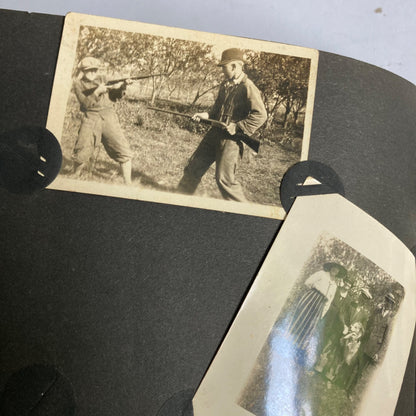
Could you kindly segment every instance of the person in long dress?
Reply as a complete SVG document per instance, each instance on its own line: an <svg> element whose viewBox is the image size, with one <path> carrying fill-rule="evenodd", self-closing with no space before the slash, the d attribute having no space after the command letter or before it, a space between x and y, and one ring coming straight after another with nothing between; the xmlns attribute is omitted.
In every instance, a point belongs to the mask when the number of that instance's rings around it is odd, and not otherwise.
<svg viewBox="0 0 416 416"><path fill-rule="evenodd" d="M306 290L297 302L291 319L287 328L287 333L299 349L305 350L315 329L320 321L328 311L337 290L337 279L341 279L347 275L346 269L338 263L324 263L323 269L311 275L305 282Z"/></svg>
<svg viewBox="0 0 416 416"><path fill-rule="evenodd" d="M304 410L310 403L308 395L310 391L303 388L310 380L307 372L312 369L315 362L316 348L307 348L312 338L320 336L314 331L321 318L326 314L333 299L338 286L337 281L347 275L346 268L336 263L325 263L319 271L309 276L304 283L304 290L290 308L275 324L258 358L249 380L243 390L239 401L239 405L257 416L276 416L301 415Z"/></svg>

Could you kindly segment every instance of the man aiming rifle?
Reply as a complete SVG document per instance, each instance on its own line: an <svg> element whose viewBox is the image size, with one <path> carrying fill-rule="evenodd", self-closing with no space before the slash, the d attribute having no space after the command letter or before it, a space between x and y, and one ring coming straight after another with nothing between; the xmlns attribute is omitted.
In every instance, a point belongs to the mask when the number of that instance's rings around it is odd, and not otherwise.
<svg viewBox="0 0 416 416"><path fill-rule="evenodd" d="M94 150L102 143L108 155L114 160L120 164L121 173L125 184L131 184L132 156L130 145L123 132L114 108L113 102L123 97L127 85L133 80L143 79L163 75L159 74L143 75L112 80L107 80L105 76L99 73L101 62L93 57L85 57L78 64L79 75L74 81L74 90L80 104L80 109L83 114L78 136L73 151L72 158L74 162L74 174L79 177L89 165L94 154Z"/></svg>
<svg viewBox="0 0 416 416"><path fill-rule="evenodd" d="M193 194L204 175L212 164L216 161L216 182L224 199L244 202L246 199L241 184L236 180L235 175L238 164L242 157L244 147L241 137L245 136L249 138L263 125L267 118L267 113L259 90L243 71L243 51L233 48L223 51L219 65L222 69L225 79L220 86L219 92L215 102L210 112L196 113L191 117L196 121L211 119L224 123L222 127L213 126L206 134L189 160L178 186L178 191L187 194Z"/></svg>
<svg viewBox="0 0 416 416"><path fill-rule="evenodd" d="M98 59L91 57L85 57L78 64L79 75L74 81L74 91L80 104L80 109L83 114L78 136L74 147L72 157L74 164L74 172L77 177L81 176L82 172L89 166L95 149L102 143L108 155L114 160L120 164L121 171L125 184L131 184L132 154L130 145L123 132L113 106L113 101L121 97L126 87L126 82L119 82L107 87L105 77L97 72L102 65Z"/></svg>
<svg viewBox="0 0 416 416"><path fill-rule="evenodd" d="M128 77L112 80L106 82L105 85L110 92L114 90L125 88L126 84L129 84L131 81L145 79L153 77L156 77L166 75L164 74L145 74L147 75L142 75L138 76ZM83 91L84 95L88 96L92 94L98 87L98 85L94 86L96 87L89 88ZM114 97L117 98L122 98L120 97Z"/></svg>

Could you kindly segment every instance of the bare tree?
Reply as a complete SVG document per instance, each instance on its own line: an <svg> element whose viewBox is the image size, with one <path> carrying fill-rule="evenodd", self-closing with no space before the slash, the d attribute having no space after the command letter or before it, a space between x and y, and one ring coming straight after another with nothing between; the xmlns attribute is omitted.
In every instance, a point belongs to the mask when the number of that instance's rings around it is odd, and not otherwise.
<svg viewBox="0 0 416 416"><path fill-rule="evenodd" d="M280 108L284 107L284 112L282 124L286 127L289 114L291 113L292 109L296 108L297 114L306 104L307 92L309 77L310 60L306 58L302 58L262 52L257 52L247 51L247 71L250 75L263 94L268 117L266 123L266 130L270 129Z"/></svg>

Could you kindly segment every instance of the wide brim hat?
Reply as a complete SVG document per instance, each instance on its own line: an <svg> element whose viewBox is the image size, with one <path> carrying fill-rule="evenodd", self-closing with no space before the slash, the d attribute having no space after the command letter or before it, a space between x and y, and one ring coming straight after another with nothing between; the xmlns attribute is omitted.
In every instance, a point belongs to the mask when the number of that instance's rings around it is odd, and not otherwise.
<svg viewBox="0 0 416 416"><path fill-rule="evenodd" d="M224 50L221 57L221 61L219 62L217 66L223 66L231 62L236 61L240 61L244 62L244 54L242 50L235 48L229 48L231 49Z"/></svg>
<svg viewBox="0 0 416 416"><path fill-rule="evenodd" d="M79 62L78 67L79 69L84 70L95 69L99 69L101 66L101 62L97 59L93 57L85 57Z"/></svg>
<svg viewBox="0 0 416 416"><path fill-rule="evenodd" d="M337 263L333 262L328 262L323 265L323 270L327 272L328 272L334 267L338 268L339 271L336 277L339 278L344 278L346 277L348 273L346 269L341 265Z"/></svg>

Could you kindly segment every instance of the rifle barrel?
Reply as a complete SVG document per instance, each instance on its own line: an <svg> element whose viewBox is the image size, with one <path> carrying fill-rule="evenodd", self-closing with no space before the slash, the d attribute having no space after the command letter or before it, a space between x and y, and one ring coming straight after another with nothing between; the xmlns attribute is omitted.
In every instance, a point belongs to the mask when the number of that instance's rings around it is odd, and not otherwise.
<svg viewBox="0 0 416 416"><path fill-rule="evenodd" d="M243 141L246 144L253 150L258 154L260 142L259 141L244 134L238 134L234 136L235 139ZM159 108L150 106L146 107L152 110L166 113L175 115L192 119L193 116L186 114L169 110ZM200 121L209 124L213 126L218 127L225 129L228 128L226 124L220 121L211 119L207 119L201 118Z"/></svg>
<svg viewBox="0 0 416 416"><path fill-rule="evenodd" d="M159 108L150 106L147 107L147 108L152 110L162 112L179 116L188 118L192 118L192 116L187 114L185 114L178 112L173 111Z"/></svg>
<svg viewBox="0 0 416 416"><path fill-rule="evenodd" d="M159 108L150 106L146 108L156 111L162 112L192 119L193 115L186 114L169 110ZM217 127L226 128L227 126L226 124L220 121L208 118L200 118L200 122L210 124Z"/></svg>
<svg viewBox="0 0 416 416"><path fill-rule="evenodd" d="M162 73L158 74L149 74L137 76L121 78L119 79L110 80L105 83L106 86L109 87L116 84L120 82L123 82L129 79L132 80L137 80L155 77L167 75L168 74ZM96 87L90 88L83 91L84 95L88 96L92 94L98 86L98 84Z"/></svg>
<svg viewBox="0 0 416 416"><path fill-rule="evenodd" d="M162 76L167 74L160 73L162 74L148 74L136 76L120 78L121 79L116 79L108 81L107 81L106 85L109 86L115 84L116 84L119 82L123 82L130 79L131 80L139 80L148 78Z"/></svg>

